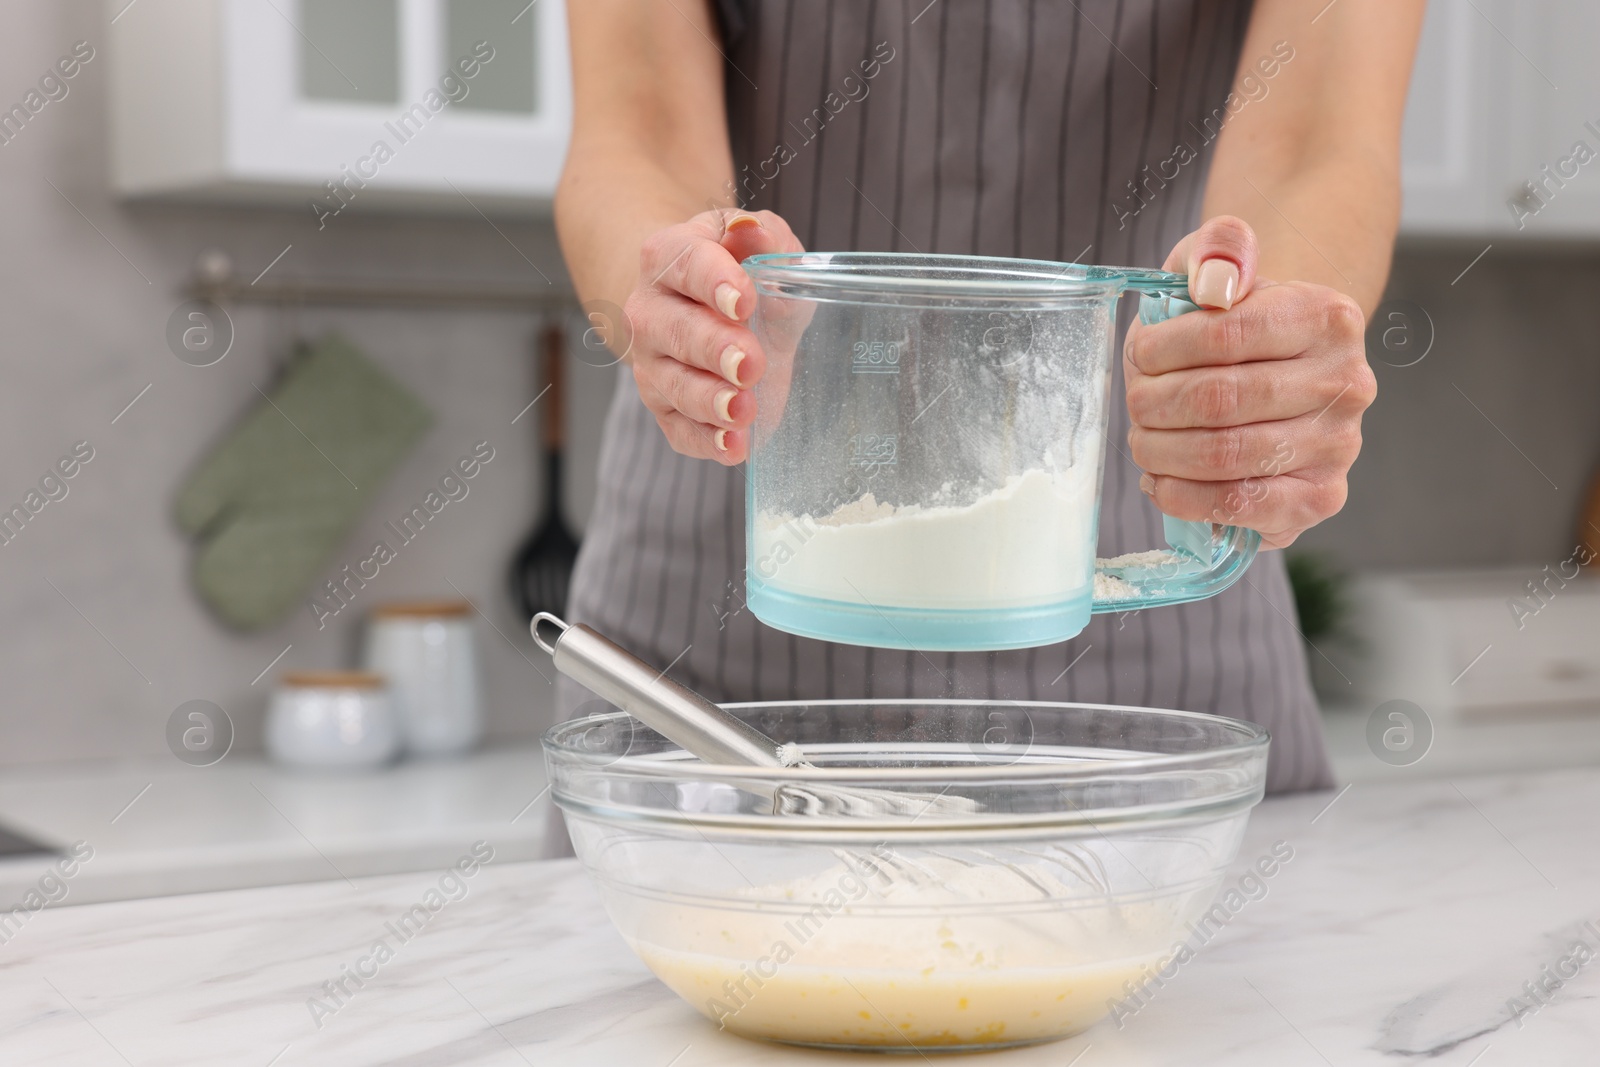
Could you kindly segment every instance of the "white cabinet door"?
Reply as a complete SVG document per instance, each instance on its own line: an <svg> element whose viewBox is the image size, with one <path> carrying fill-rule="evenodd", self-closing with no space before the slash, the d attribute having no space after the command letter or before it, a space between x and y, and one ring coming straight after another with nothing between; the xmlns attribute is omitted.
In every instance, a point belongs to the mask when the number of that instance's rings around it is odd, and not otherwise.
<svg viewBox="0 0 1600 1067"><path fill-rule="evenodd" d="M473 205L537 212L546 209L561 167L570 128L570 80L563 4L554 0L379 0L141 0L113 25L113 158L116 189L127 195L297 203L318 214L371 205L404 205L470 211Z"/></svg>
<svg viewBox="0 0 1600 1067"><path fill-rule="evenodd" d="M1510 107L1517 120L1509 130L1505 148L1511 173L1501 196L1507 218L1513 231L1536 237L1591 237L1600 233L1600 52L1600 5L1593 0L1542 0L1515 5L1505 30L1517 50L1509 57Z"/></svg>
<svg viewBox="0 0 1600 1067"><path fill-rule="evenodd" d="M1505 183L1496 175L1504 165L1504 153L1497 144L1497 128L1508 120L1502 69L1494 60L1493 31L1474 3L1488 12L1494 5L1490 0L1435 0L1429 3L1408 98L1402 142L1402 230L1407 233L1443 235L1486 232L1503 227L1504 208L1495 202Z"/></svg>
<svg viewBox="0 0 1600 1067"><path fill-rule="evenodd" d="M1600 60L1594 51L1600 40L1600 4L1592 0L1431 0L1418 52L1403 131L1403 233L1428 235L1568 238L1600 235ZM1579 162L1592 152L1593 163Z"/></svg>

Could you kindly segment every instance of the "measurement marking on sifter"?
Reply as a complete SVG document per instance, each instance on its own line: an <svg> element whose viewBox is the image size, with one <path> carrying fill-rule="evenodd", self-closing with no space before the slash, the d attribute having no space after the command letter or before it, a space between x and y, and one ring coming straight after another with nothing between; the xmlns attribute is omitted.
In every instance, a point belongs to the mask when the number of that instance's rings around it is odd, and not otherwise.
<svg viewBox="0 0 1600 1067"><path fill-rule="evenodd" d="M898 375L900 370L901 342L865 341L858 341L853 344L851 364L852 374L885 374Z"/></svg>
<svg viewBox="0 0 1600 1067"><path fill-rule="evenodd" d="M898 462L897 445L897 434L856 434L849 437L850 451L850 465L870 470L882 467L896 467Z"/></svg>

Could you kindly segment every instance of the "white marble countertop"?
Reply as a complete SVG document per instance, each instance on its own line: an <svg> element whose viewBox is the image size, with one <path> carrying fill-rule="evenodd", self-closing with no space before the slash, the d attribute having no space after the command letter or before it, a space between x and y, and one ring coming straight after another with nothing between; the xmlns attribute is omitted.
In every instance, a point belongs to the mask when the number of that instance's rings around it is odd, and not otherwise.
<svg viewBox="0 0 1600 1067"><path fill-rule="evenodd" d="M231 756L212 767L194 768L172 758L59 764L4 769L0 774L0 824L57 850L83 840L94 852L75 877L64 902L69 904L421 870L451 862L473 839L493 838L504 861L541 857L547 823L542 809L523 810L545 790L545 768L536 744L485 749L458 759L403 762L377 771L329 773L289 770L257 757ZM51 862L46 856L0 858L0 911L12 904Z"/></svg>
<svg viewBox="0 0 1600 1067"><path fill-rule="evenodd" d="M610 927L585 876L573 861L504 864L498 856L402 944L387 926L440 885L437 871L43 910L0 945L0 1061L6 1064L329 1065L627 1065L631 1067L883 1063L883 1058L810 1052L749 1042L722 1033L652 979ZM1083 1067L1221 1064L1254 1067L1436 1063L1446 1067L1592 1064L1600 1038L1600 952L1540 1005L1523 988L1560 964L1575 936L1600 944L1600 769L1581 769L1472 778L1357 782L1344 791L1268 801L1254 815L1236 871L1281 839L1294 847L1293 861L1120 1030L1110 1021L1065 1042L991 1055L995 1063ZM309 1000L369 953L382 938L394 952L319 1028ZM1511 1016L1511 997L1537 1007L1518 1021Z"/></svg>
<svg viewBox="0 0 1600 1067"><path fill-rule="evenodd" d="M310 773L281 768L257 756L231 756L211 768L194 768L171 758L51 764L0 769L0 824L58 850L84 840L95 850L62 903L72 904L415 871L446 863L473 839L493 838L503 862L540 858L550 852L545 811L528 806L545 788L545 769L537 744L489 748L461 759L402 763L374 773ZM1390 767L1372 755L1365 731L1369 708L1333 706L1323 716L1338 781L1365 784L1600 764L1600 707L1559 715L1509 712L1475 719L1437 718L1432 746L1419 763ZM0 857L0 911L18 899L51 861L43 856Z"/></svg>

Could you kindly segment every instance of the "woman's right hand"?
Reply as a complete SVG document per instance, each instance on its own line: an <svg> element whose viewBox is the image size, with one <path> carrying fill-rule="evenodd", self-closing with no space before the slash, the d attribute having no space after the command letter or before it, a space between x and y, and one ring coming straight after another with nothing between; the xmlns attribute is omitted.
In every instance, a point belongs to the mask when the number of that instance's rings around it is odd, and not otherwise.
<svg viewBox="0 0 1600 1067"><path fill-rule="evenodd" d="M766 356L745 323L755 307L755 289L739 263L751 254L804 251L785 221L770 211L751 212L725 209L708 211L651 235L642 245L640 279L623 307L631 333L630 358L641 399L656 418L672 449L685 455L735 465L748 457L749 432L757 408L751 390L767 370Z"/></svg>

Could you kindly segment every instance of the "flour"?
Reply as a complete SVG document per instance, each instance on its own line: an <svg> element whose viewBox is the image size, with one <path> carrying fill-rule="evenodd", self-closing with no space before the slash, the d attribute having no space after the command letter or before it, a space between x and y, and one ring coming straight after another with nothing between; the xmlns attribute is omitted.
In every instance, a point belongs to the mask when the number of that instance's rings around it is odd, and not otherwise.
<svg viewBox="0 0 1600 1067"><path fill-rule="evenodd" d="M1182 560L1176 553L1168 549L1157 549L1125 554L1099 561L1100 566L1115 568L1172 568L1180 565Z"/></svg>
<svg viewBox="0 0 1600 1067"><path fill-rule="evenodd" d="M1103 573L1108 570L1133 570L1156 571L1169 577L1176 576L1184 562L1177 554L1167 548L1125 554L1097 561L1097 572L1095 576L1094 595L1098 601L1117 601L1134 598L1140 594L1140 590L1119 575ZM1152 586L1146 577L1143 593L1159 595L1164 592L1163 588Z"/></svg>
<svg viewBox="0 0 1600 1067"><path fill-rule="evenodd" d="M1094 564L1097 472L1085 463L1062 470L1036 468L1008 477L1004 484L965 506L891 505L868 493L822 516L759 513L753 526L756 572L774 587L817 598L883 607L968 608L1048 604L1088 595Z"/></svg>
<svg viewBox="0 0 1600 1067"><path fill-rule="evenodd" d="M1101 601L1112 601L1129 599L1137 595L1137 590L1127 581L1117 576L1100 573L1096 573L1094 578L1093 593L1095 599Z"/></svg>

